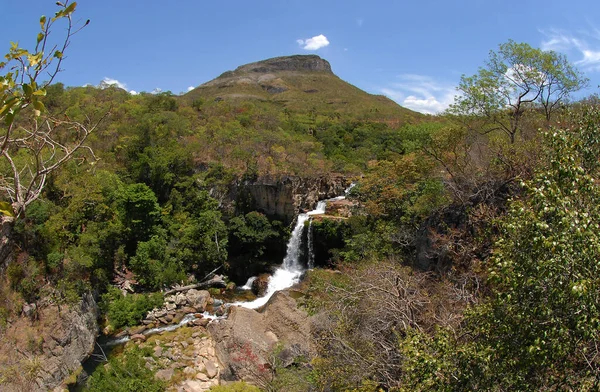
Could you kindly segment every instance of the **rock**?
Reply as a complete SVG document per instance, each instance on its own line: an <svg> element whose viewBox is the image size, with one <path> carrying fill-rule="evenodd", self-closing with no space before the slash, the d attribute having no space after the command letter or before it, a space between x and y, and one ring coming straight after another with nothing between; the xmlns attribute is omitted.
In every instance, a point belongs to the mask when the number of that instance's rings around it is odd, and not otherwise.
<svg viewBox="0 0 600 392"><path fill-rule="evenodd" d="M24 304L22 308L22 311L23 315L29 318L33 318L35 315L37 311L37 305L34 303L30 303L32 304Z"/></svg>
<svg viewBox="0 0 600 392"><path fill-rule="evenodd" d="M226 290L231 291L235 290L236 289L236 285L235 282L229 282L226 286Z"/></svg>
<svg viewBox="0 0 600 392"><path fill-rule="evenodd" d="M275 345L280 344L284 350L289 349L286 356L286 361L293 360L298 356L303 355L309 358L314 351L311 345L311 322L309 316L302 310L297 308L295 300L285 290L276 293L265 306L261 314L255 310L239 307L231 307L228 318L208 325L208 329L214 339L216 355L219 361L223 365L220 376L222 380L234 380L239 379L251 382L256 380L261 371L260 365L267 364ZM253 360L239 360L251 356ZM276 343L274 338L279 339Z"/></svg>
<svg viewBox="0 0 600 392"><path fill-rule="evenodd" d="M184 307L183 307L181 311L185 314L187 314L196 313L196 309L192 307L188 306Z"/></svg>
<svg viewBox="0 0 600 392"><path fill-rule="evenodd" d="M157 357L161 357L163 353L163 348L160 346L156 346L153 351L154 351L154 355Z"/></svg>
<svg viewBox="0 0 600 392"><path fill-rule="evenodd" d="M210 320L206 318L198 318L194 320L193 319L192 323L194 326L198 326L205 327L209 324Z"/></svg>
<svg viewBox="0 0 600 392"><path fill-rule="evenodd" d="M175 301L174 301L177 306L181 306L186 304L187 303L187 299L185 294L183 293L177 293L175 297Z"/></svg>
<svg viewBox="0 0 600 392"><path fill-rule="evenodd" d="M156 378L164 381L168 381L173 377L174 371L172 368L168 368L166 369L162 369L156 372L155 376Z"/></svg>
<svg viewBox="0 0 600 392"><path fill-rule="evenodd" d="M186 293L187 302L190 306L195 308L199 312L204 312L210 296L209 292L205 290L190 289Z"/></svg>
<svg viewBox="0 0 600 392"><path fill-rule="evenodd" d="M9 379L0 381L0 391L25 391L29 392L50 391L56 388L67 378L79 369L83 360L87 358L94 348L99 328L97 323L98 309L92 294L84 294L80 302L71 305L61 304L60 311L56 305L38 303L36 311L42 321L33 325L28 316L14 317L11 323L3 328L0 347L0 369L4 370L13 368L19 372L17 386ZM35 383L28 383L26 378L24 365L35 356L37 369ZM17 346L17 351L12 342L17 342L25 336L32 336L35 340L35 352L26 344Z"/></svg>
<svg viewBox="0 0 600 392"><path fill-rule="evenodd" d="M206 385L205 383L198 381L192 380L188 380L183 383L183 388L185 392L203 392L207 390Z"/></svg>
<svg viewBox="0 0 600 392"><path fill-rule="evenodd" d="M184 318L185 314L183 312L179 312L173 317L172 322L174 324L178 324Z"/></svg>
<svg viewBox="0 0 600 392"><path fill-rule="evenodd" d="M269 274L260 274L252 283L252 292L259 297L264 295L268 287L270 276Z"/></svg>
<svg viewBox="0 0 600 392"><path fill-rule="evenodd" d="M169 314L167 314L164 318L166 321L166 323L171 323L173 321L174 317L173 315Z"/></svg>
<svg viewBox="0 0 600 392"><path fill-rule="evenodd" d="M140 334L135 334L131 336L131 340L134 341L136 341L145 342L147 338L144 335Z"/></svg>
<svg viewBox="0 0 600 392"><path fill-rule="evenodd" d="M275 334L271 331L267 331L265 334L265 335L267 338L269 340L274 344L278 342L279 340Z"/></svg>
<svg viewBox="0 0 600 392"><path fill-rule="evenodd" d="M139 326L135 327L131 327L128 331L129 335L136 335L141 334L148 328L145 326Z"/></svg>
<svg viewBox="0 0 600 392"><path fill-rule="evenodd" d="M159 310L154 312L154 316L156 319L161 318L165 316L166 316L167 312L165 309L161 309Z"/></svg>
<svg viewBox="0 0 600 392"><path fill-rule="evenodd" d="M175 303L169 302L167 303L166 303L165 307L167 311L175 310L177 306Z"/></svg>
<svg viewBox="0 0 600 392"><path fill-rule="evenodd" d="M215 365L212 361L206 361L204 365L205 365L205 367L206 373L209 378L214 378L218 373L218 371Z"/></svg>
<svg viewBox="0 0 600 392"><path fill-rule="evenodd" d="M187 366L187 367L184 368L183 373L187 375L192 375L196 374L196 369L195 369L192 367Z"/></svg>
<svg viewBox="0 0 600 392"><path fill-rule="evenodd" d="M201 381L208 381L210 378L204 373L201 372L196 375L196 379L200 380Z"/></svg>

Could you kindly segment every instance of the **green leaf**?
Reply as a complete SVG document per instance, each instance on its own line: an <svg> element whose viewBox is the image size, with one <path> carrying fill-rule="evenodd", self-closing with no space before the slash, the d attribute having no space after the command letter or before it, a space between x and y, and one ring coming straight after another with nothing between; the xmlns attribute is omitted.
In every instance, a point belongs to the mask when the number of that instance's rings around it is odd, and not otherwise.
<svg viewBox="0 0 600 392"><path fill-rule="evenodd" d="M54 56L55 58L62 59L63 55L63 53L62 52L57 50L56 52L55 50Z"/></svg>
<svg viewBox="0 0 600 392"><path fill-rule="evenodd" d="M0 201L0 213L6 216L13 217L14 217L14 212L12 206L9 202L4 202Z"/></svg>
<svg viewBox="0 0 600 392"><path fill-rule="evenodd" d="M70 14L74 12L77 5L77 3L75 2L73 2L64 10L65 14Z"/></svg>
<svg viewBox="0 0 600 392"><path fill-rule="evenodd" d="M9 110L5 117L5 124L8 126L10 126L13 122L16 115L16 111L14 110Z"/></svg>
<svg viewBox="0 0 600 392"><path fill-rule="evenodd" d="M44 32L46 28L45 23L46 25L46 16L44 15L42 15L40 19L40 24L42 32L43 30Z"/></svg>
<svg viewBox="0 0 600 392"><path fill-rule="evenodd" d="M35 100L34 102L33 100L34 111L36 116L40 116L42 112L45 112L46 110L45 106L44 105L41 101L37 100Z"/></svg>
<svg viewBox="0 0 600 392"><path fill-rule="evenodd" d="M22 86L24 94L27 97L29 97L33 94L33 90L29 84L23 84Z"/></svg>
<svg viewBox="0 0 600 392"><path fill-rule="evenodd" d="M44 39L44 35L41 31L40 33L38 33L37 38L37 42L38 44Z"/></svg>

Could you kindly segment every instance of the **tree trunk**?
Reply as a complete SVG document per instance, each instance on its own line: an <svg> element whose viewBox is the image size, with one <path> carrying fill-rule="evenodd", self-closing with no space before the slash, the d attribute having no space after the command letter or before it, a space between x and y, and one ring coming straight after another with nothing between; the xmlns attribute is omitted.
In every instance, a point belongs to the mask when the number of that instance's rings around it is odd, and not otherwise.
<svg viewBox="0 0 600 392"><path fill-rule="evenodd" d="M0 273L3 273L6 268L13 258L13 252L14 244L12 236L12 229L14 221L14 218L3 215L0 214Z"/></svg>

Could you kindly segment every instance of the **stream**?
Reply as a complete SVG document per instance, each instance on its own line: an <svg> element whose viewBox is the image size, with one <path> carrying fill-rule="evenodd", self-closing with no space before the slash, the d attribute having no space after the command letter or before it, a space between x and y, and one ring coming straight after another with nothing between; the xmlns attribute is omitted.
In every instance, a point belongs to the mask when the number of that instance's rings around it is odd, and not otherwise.
<svg viewBox="0 0 600 392"><path fill-rule="evenodd" d="M225 306L240 306L252 309L256 309L266 304L273 295L278 291L286 289L300 282L302 277L306 270L314 267L314 259L311 234L311 222L313 216L324 214L327 206L327 202L343 200L354 185L352 183L344 195L329 199L319 201L315 209L311 211L299 214L287 245L286 255L280 267L276 269L269 279L267 289L264 296L251 301L239 301L228 304ZM121 337L102 337L98 338L95 351L82 365L84 370L89 376L95 368L106 360L109 354L131 340L130 335ZM168 325L149 329L142 334L148 336L168 331L173 331L187 324L195 319L194 314L188 314L177 324ZM302 265L302 236L307 220L309 224L308 253L307 257L308 265ZM202 316L213 321L227 316L217 316L205 311ZM251 277L239 290L250 290L255 277ZM214 309L220 305L222 301L215 299ZM73 391L80 391L82 386L78 386L69 390Z"/></svg>

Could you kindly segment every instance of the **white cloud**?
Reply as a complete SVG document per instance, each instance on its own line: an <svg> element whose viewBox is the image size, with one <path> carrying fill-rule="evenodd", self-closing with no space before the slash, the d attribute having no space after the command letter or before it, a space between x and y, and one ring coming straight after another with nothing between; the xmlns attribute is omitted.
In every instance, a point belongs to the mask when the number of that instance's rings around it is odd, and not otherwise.
<svg viewBox="0 0 600 392"><path fill-rule="evenodd" d="M156 88L149 93L151 94L158 94L162 92L162 89L157 87L158 88Z"/></svg>
<svg viewBox="0 0 600 392"><path fill-rule="evenodd" d="M324 47L328 46L330 43L327 38L322 34L306 39L299 39L295 41L305 50L317 50Z"/></svg>
<svg viewBox="0 0 600 392"><path fill-rule="evenodd" d="M100 86L106 87L111 86L115 86L122 89L127 90L127 88L125 84L115 79L114 79L106 77L101 81Z"/></svg>
<svg viewBox="0 0 600 392"><path fill-rule="evenodd" d="M194 89L196 88L193 86L189 86L187 89L188 92L193 90Z"/></svg>
<svg viewBox="0 0 600 392"><path fill-rule="evenodd" d="M557 29L539 30L546 38L541 42L541 49L546 50L551 50L579 57L573 63L587 71L600 71L600 35L598 29L592 27L593 33L583 32L575 34L562 30Z"/></svg>
<svg viewBox="0 0 600 392"><path fill-rule="evenodd" d="M399 81L391 83L389 87L379 89L382 93L397 102L402 106L426 114L437 114L447 109L450 104L454 102L456 91L455 87L447 83L439 82L429 76L413 74L398 75Z"/></svg>
<svg viewBox="0 0 600 392"><path fill-rule="evenodd" d="M106 77L96 86L92 85L88 83L88 84L84 85L84 87L90 86L102 89L114 86L115 87L122 89L129 92L129 93L133 95L138 95L139 93L137 91L133 90L128 90L126 84L121 82L118 80L107 77Z"/></svg>

